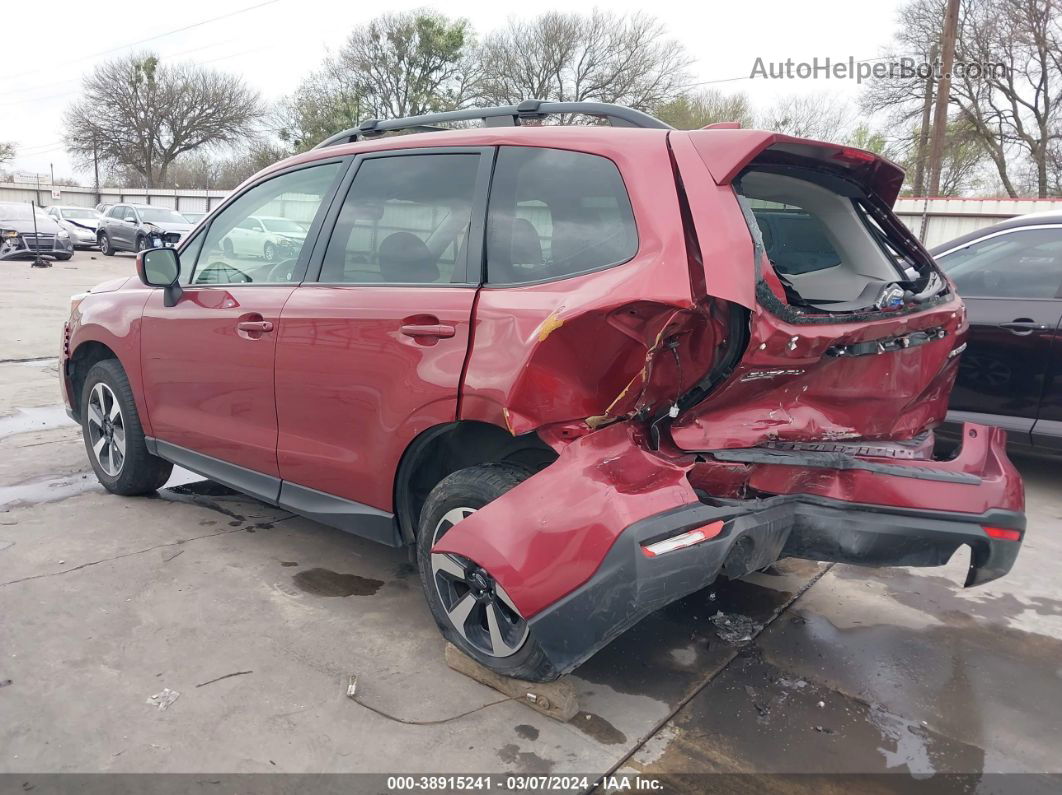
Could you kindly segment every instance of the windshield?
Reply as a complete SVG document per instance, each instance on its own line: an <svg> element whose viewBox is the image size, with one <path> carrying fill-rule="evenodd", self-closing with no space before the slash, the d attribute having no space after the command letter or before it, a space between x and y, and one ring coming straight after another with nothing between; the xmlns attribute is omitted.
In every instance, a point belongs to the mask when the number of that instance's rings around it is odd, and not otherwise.
<svg viewBox="0 0 1062 795"><path fill-rule="evenodd" d="M29 204L24 204L4 203L0 205L0 219L13 220L31 220L31 210ZM40 212L37 216L40 217Z"/></svg>
<svg viewBox="0 0 1062 795"><path fill-rule="evenodd" d="M171 223L188 224L187 220L182 216L173 210L162 208L148 208L142 207L137 209L144 221L151 223Z"/></svg>
<svg viewBox="0 0 1062 795"><path fill-rule="evenodd" d="M259 219L268 231L280 233L285 233L304 234L306 230L303 226L296 222L289 219L279 218L261 218Z"/></svg>
<svg viewBox="0 0 1062 795"><path fill-rule="evenodd" d="M75 219L96 220L98 215L93 209L70 208L61 210L63 217L69 219Z"/></svg>

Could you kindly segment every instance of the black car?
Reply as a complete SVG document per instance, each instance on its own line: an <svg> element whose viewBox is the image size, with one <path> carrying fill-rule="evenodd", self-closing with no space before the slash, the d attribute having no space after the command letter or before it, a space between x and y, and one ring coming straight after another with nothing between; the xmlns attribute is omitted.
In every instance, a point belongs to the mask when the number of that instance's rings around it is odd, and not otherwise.
<svg viewBox="0 0 1062 795"><path fill-rule="evenodd" d="M12 203L0 202L0 260L17 259L32 259L39 255L61 260L69 260L73 253L74 247L68 232L60 227L54 219L28 203Z"/></svg>
<svg viewBox="0 0 1062 795"><path fill-rule="evenodd" d="M1041 452L1062 453L1062 213L1022 216L973 232L930 249L944 271L953 279L966 304L970 325L967 347L961 357L957 381L951 397L948 416L949 424L970 420L1004 427L1011 444Z"/></svg>

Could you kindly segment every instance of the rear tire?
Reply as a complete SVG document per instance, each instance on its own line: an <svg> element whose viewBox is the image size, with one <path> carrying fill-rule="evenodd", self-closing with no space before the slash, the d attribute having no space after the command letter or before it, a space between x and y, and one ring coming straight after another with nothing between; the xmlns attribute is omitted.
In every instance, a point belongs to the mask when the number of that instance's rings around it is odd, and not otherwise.
<svg viewBox="0 0 1062 795"><path fill-rule="evenodd" d="M88 456L99 482L110 492L125 496L145 495L154 492L168 480L172 470L172 464L148 452L130 384L120 363L113 358L96 363L88 372L81 394L82 430Z"/></svg>
<svg viewBox="0 0 1062 795"><path fill-rule="evenodd" d="M430 493L422 509L417 540L417 555L421 581L430 610L444 637L482 665L502 675L530 681L551 681L560 676L534 638L534 634L500 586L475 562L456 556L432 554L431 549L437 539L453 526L453 517L467 516L502 495L531 475L530 470L510 464L486 464L463 469L444 478Z"/></svg>
<svg viewBox="0 0 1062 795"><path fill-rule="evenodd" d="M115 252L112 245L108 235L104 232L99 235L99 246L101 253L105 256L113 256Z"/></svg>

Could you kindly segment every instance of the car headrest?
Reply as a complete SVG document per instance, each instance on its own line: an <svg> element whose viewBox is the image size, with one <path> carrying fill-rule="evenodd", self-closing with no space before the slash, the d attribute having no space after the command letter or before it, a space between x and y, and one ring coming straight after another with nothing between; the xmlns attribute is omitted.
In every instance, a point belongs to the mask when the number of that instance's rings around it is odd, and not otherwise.
<svg viewBox="0 0 1062 795"><path fill-rule="evenodd" d="M439 270L435 263L435 258L425 243L413 233L402 231L393 233L383 240L378 250L378 261L381 274L386 282L411 283L435 282L439 276Z"/></svg>

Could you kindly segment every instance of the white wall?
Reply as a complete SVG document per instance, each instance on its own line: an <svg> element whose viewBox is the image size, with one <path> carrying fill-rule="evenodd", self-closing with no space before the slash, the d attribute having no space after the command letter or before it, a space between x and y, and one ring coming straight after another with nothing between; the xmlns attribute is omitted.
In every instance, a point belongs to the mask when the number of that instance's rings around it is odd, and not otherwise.
<svg viewBox="0 0 1062 795"><path fill-rule="evenodd" d="M98 201L112 204L125 202L141 204L150 204L190 212L206 212L222 202L229 192L217 190L178 190L101 187ZM98 202L94 188L42 185L39 190L33 185L9 183L0 183L0 202L37 202L40 206L63 205L94 207ZM59 190L60 198L52 198L53 189Z"/></svg>
<svg viewBox="0 0 1062 795"><path fill-rule="evenodd" d="M1044 212L1062 212L1062 199L977 199L955 198L899 198L894 208L897 215L917 236L921 231L924 213L927 217L925 238L921 241L930 248L965 234L1019 215Z"/></svg>

